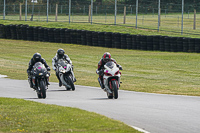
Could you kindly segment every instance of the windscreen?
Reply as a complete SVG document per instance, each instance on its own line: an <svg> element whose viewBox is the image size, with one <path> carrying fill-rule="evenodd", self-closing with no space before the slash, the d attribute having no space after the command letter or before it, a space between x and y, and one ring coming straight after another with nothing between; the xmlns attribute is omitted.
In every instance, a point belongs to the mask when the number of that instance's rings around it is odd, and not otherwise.
<svg viewBox="0 0 200 133"><path fill-rule="evenodd" d="M67 61L63 60L64 59L59 59L58 61L58 65L59 64L64 67L65 66L67 65Z"/></svg>
<svg viewBox="0 0 200 133"><path fill-rule="evenodd" d="M110 61L105 64L105 65L111 69L114 67L115 63L111 61Z"/></svg>

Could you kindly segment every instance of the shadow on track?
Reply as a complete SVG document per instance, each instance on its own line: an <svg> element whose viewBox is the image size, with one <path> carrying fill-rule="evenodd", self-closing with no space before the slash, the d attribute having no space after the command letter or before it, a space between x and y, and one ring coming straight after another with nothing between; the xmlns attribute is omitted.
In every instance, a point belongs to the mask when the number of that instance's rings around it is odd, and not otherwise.
<svg viewBox="0 0 200 133"><path fill-rule="evenodd" d="M111 100L113 99L103 98L93 98L91 99L89 100Z"/></svg>

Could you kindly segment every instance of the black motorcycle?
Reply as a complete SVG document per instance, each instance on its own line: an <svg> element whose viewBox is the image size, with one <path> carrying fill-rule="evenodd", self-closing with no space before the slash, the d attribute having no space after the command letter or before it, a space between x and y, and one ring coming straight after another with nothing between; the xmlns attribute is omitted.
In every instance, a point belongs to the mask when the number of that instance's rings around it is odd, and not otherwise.
<svg viewBox="0 0 200 133"><path fill-rule="evenodd" d="M46 98L46 91L48 88L48 79L50 75L50 74L47 70L45 66L40 62L37 62L33 67L32 72L31 70L32 76L33 89L34 88L36 90L38 98Z"/></svg>

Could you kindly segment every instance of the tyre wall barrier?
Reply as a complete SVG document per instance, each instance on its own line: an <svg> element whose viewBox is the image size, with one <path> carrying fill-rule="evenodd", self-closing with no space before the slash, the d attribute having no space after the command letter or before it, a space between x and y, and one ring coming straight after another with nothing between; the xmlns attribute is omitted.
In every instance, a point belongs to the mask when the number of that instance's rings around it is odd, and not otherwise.
<svg viewBox="0 0 200 133"><path fill-rule="evenodd" d="M0 24L0 38L5 39L10 39L23 40L34 41L49 42L62 43L77 44L82 45L95 46L113 48L127 49L157 51L180 52L193 52L200 53L200 38L173 37L168 36L152 35L148 36L144 35L137 35L117 33L107 32L101 32L82 30L77 30L65 28L53 28L37 27L26 25L21 24L17 25L6 25Z"/></svg>

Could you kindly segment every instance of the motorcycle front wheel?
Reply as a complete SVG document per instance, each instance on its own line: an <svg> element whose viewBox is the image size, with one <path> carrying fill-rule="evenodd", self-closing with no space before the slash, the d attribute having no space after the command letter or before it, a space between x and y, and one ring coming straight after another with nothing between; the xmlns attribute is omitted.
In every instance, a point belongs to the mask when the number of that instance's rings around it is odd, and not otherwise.
<svg viewBox="0 0 200 133"><path fill-rule="evenodd" d="M40 91L36 94L38 94L38 98L44 98L45 100L46 96L46 86L44 80L41 80L39 84L40 88Z"/></svg>
<svg viewBox="0 0 200 133"><path fill-rule="evenodd" d="M117 85L116 80L113 80L112 83L113 94L115 99L119 98L118 97L118 89Z"/></svg>
<svg viewBox="0 0 200 133"><path fill-rule="evenodd" d="M69 76L66 76L65 79L68 85L70 85L73 92L75 89L75 88L74 84L72 80ZM68 90L69 90L69 88L65 88Z"/></svg>

